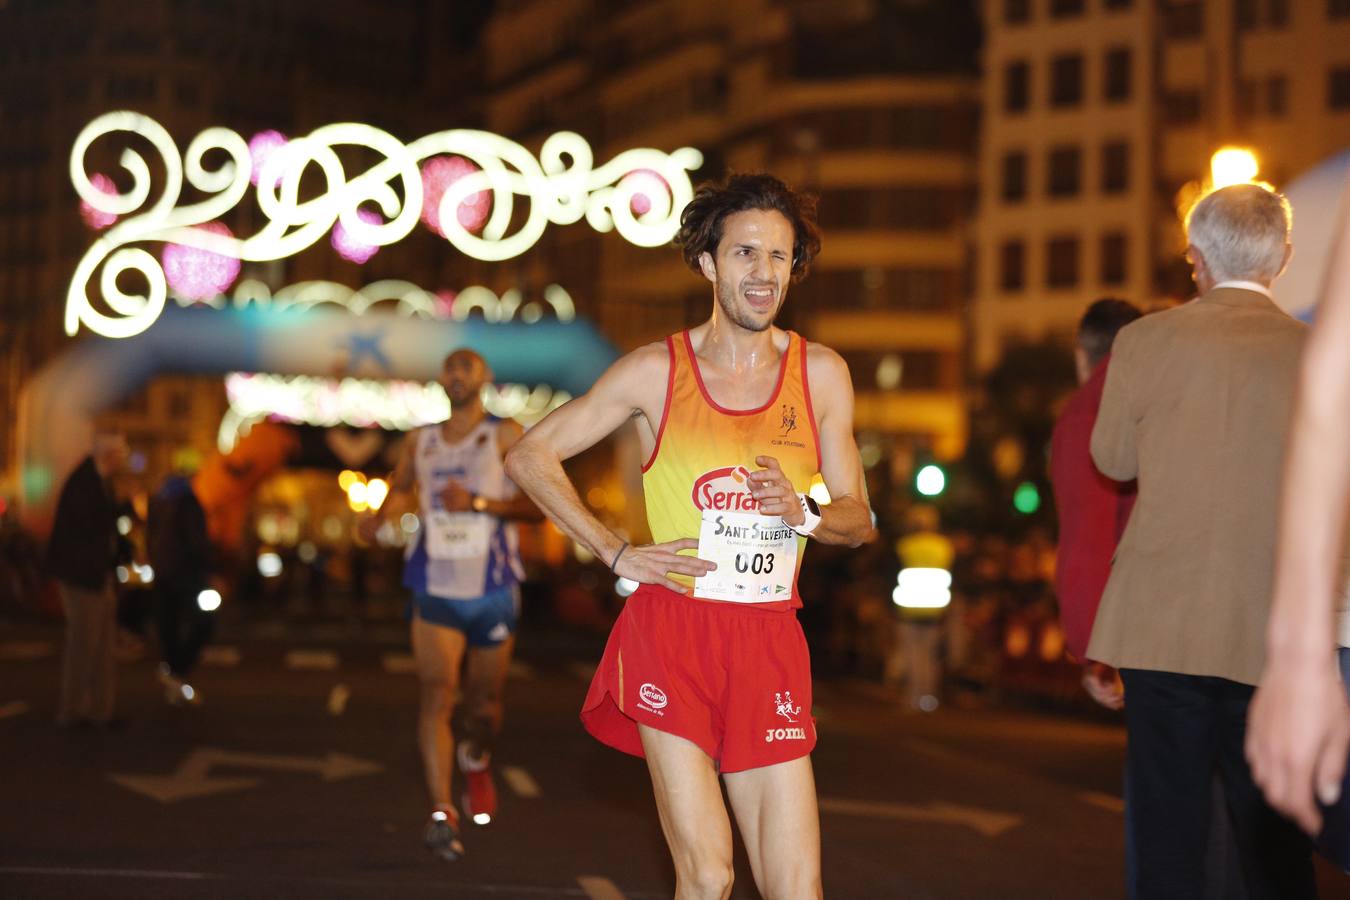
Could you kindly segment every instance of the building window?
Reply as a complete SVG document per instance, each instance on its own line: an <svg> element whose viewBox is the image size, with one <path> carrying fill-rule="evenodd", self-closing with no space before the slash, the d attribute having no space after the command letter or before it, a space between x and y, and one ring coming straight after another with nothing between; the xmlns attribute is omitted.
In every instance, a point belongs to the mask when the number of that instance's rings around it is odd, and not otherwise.
<svg viewBox="0 0 1350 900"><path fill-rule="evenodd" d="M1202 106L1202 99L1201 92L1197 89L1168 92L1162 99L1163 116L1166 123L1172 125L1184 125L1197 123L1201 120Z"/></svg>
<svg viewBox="0 0 1350 900"><path fill-rule="evenodd" d="M1110 49L1105 55L1104 88L1104 97L1107 102L1117 102L1126 101L1130 98L1131 90L1132 60L1131 49L1124 47Z"/></svg>
<svg viewBox="0 0 1350 900"><path fill-rule="evenodd" d="M1350 0L1327 0L1327 14L1329 18L1335 18L1350 17Z"/></svg>
<svg viewBox="0 0 1350 900"><path fill-rule="evenodd" d="M1002 162L1001 185L1001 195L1004 203L1016 203L1025 199L1027 192L1027 154L1022 151L1014 151L1003 154Z"/></svg>
<svg viewBox="0 0 1350 900"><path fill-rule="evenodd" d="M1025 243L1020 240L1008 240L1003 243L1000 249L1000 286L1003 291L1013 292L1023 290L1025 286Z"/></svg>
<svg viewBox="0 0 1350 900"><path fill-rule="evenodd" d="M1051 87L1050 102L1053 107L1070 107L1079 105L1082 101L1083 89L1083 58L1080 54L1054 57L1051 64Z"/></svg>
<svg viewBox="0 0 1350 900"><path fill-rule="evenodd" d="M1166 38L1179 40L1194 39L1203 35L1204 27L1204 0L1171 0L1165 3L1162 12L1162 33Z"/></svg>
<svg viewBox="0 0 1350 900"><path fill-rule="evenodd" d="M1026 111L1029 105L1030 89L1030 66L1025 60L1006 64L1004 74L1004 106L1005 112L1013 113Z"/></svg>
<svg viewBox="0 0 1350 900"><path fill-rule="evenodd" d="M1085 0L1051 0L1050 9L1051 16L1055 18L1060 18L1081 15L1085 12Z"/></svg>
<svg viewBox="0 0 1350 900"><path fill-rule="evenodd" d="M1282 117L1286 115L1287 109L1287 79L1283 76L1271 76L1266 83L1266 112L1272 117Z"/></svg>
<svg viewBox="0 0 1350 900"><path fill-rule="evenodd" d="M1048 170L1047 189L1050 196L1058 198L1072 197L1079 194L1081 187L1081 152L1078 146L1062 146L1051 148L1048 159Z"/></svg>
<svg viewBox="0 0 1350 900"><path fill-rule="evenodd" d="M1111 232L1103 235L1101 239L1100 274L1100 281L1103 286L1118 286L1127 282L1127 235L1122 232Z"/></svg>
<svg viewBox="0 0 1350 900"><path fill-rule="evenodd" d="M1079 238L1071 236L1052 237L1047 243L1046 274L1046 283L1048 288L1074 288L1079 282Z"/></svg>
<svg viewBox="0 0 1350 900"><path fill-rule="evenodd" d="M1019 24L1028 22L1030 18L1030 0L1004 0L1004 20L1006 24Z"/></svg>
<svg viewBox="0 0 1350 900"><path fill-rule="evenodd" d="M1267 0L1268 4L1267 20L1270 27L1278 29L1284 28L1288 25L1289 11L1289 7L1288 0Z"/></svg>
<svg viewBox="0 0 1350 900"><path fill-rule="evenodd" d="M1258 0L1236 0L1234 15L1236 27L1240 30L1251 30L1257 26L1259 17Z"/></svg>
<svg viewBox="0 0 1350 900"><path fill-rule="evenodd" d="M1350 109L1350 67L1339 67L1329 72L1328 99L1328 105L1334 109Z"/></svg>
<svg viewBox="0 0 1350 900"><path fill-rule="evenodd" d="M1126 192L1129 186L1129 144L1124 141L1115 141L1103 144L1101 156L1101 191L1106 194L1116 194Z"/></svg>
<svg viewBox="0 0 1350 900"><path fill-rule="evenodd" d="M1129 9L1132 5L1133 0L1104 0L1104 7L1108 10L1120 10Z"/></svg>

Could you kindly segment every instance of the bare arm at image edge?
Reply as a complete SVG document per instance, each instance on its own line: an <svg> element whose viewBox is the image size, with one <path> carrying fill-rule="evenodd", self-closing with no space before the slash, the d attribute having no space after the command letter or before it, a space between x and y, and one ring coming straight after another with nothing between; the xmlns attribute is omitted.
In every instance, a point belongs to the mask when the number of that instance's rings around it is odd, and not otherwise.
<svg viewBox="0 0 1350 900"><path fill-rule="evenodd" d="M1332 264L1315 326L1305 349L1285 465L1272 610L1268 629L1266 666L1250 712L1246 748L1255 779L1273 805L1312 833L1321 825L1315 797L1330 804L1338 794L1350 744L1350 710L1335 662L1336 633L1334 624L1342 589L1338 582L1345 545L1347 501L1350 497L1350 355L1345 349L1350 338L1350 230L1344 223L1331 255Z"/></svg>

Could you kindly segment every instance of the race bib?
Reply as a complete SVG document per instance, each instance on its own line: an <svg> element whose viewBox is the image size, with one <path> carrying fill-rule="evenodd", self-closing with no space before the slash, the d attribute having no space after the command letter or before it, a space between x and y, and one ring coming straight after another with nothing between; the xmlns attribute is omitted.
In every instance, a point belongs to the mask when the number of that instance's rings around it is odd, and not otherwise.
<svg viewBox="0 0 1350 900"><path fill-rule="evenodd" d="M474 512L448 512L436 509L425 518L427 555L433 560L458 560L485 557L488 552L493 521L490 516Z"/></svg>
<svg viewBox="0 0 1350 900"><path fill-rule="evenodd" d="M787 600L792 597L798 550L798 535L778 517L704 509L697 557L717 564L717 570L695 580L694 591L697 597L736 602L757 603Z"/></svg>

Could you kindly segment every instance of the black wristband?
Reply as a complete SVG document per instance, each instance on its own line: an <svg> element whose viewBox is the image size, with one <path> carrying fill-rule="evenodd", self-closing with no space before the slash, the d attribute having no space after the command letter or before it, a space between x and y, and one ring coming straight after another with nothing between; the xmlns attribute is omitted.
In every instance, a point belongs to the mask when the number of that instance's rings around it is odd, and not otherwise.
<svg viewBox="0 0 1350 900"><path fill-rule="evenodd" d="M611 571L615 573L616 566L624 551L630 546L626 540L618 550L611 565Z"/></svg>

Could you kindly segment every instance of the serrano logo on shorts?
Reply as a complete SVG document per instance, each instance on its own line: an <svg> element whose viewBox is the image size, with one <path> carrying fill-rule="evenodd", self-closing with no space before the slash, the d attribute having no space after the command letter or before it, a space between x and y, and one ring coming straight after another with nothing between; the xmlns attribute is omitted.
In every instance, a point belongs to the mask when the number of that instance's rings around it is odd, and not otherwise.
<svg viewBox="0 0 1350 900"><path fill-rule="evenodd" d="M742 466L731 466L710 470L696 480L692 493L692 501L697 509L752 513L758 510L758 502L751 493L748 481L749 470Z"/></svg>
<svg viewBox="0 0 1350 900"><path fill-rule="evenodd" d="M668 699L665 693L659 688L651 683L643 683L639 689L639 696L642 702L649 706L651 711L659 710L665 707L668 703Z"/></svg>
<svg viewBox="0 0 1350 900"><path fill-rule="evenodd" d="M772 728L766 729L766 744L774 741L793 740L805 740L806 736L805 729L800 727L795 727L791 728Z"/></svg>

